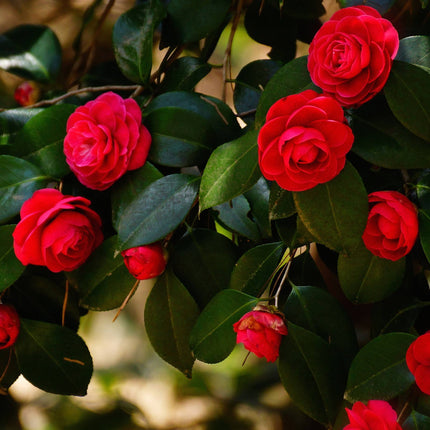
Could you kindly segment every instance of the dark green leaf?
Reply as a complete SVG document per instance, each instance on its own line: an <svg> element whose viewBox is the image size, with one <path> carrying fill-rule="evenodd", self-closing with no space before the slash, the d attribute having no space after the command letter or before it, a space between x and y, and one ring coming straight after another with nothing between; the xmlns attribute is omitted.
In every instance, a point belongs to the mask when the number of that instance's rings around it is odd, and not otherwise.
<svg viewBox="0 0 430 430"><path fill-rule="evenodd" d="M416 135L427 141L430 141L430 91L423 91L424 88L428 88L430 84L430 69L425 69L419 66L399 61L394 61L392 67L389 77L384 88L384 92L391 110L399 121L409 130ZM404 103L407 99L407 104Z"/></svg>
<svg viewBox="0 0 430 430"><path fill-rule="evenodd" d="M398 52L396 56L396 60L402 61L413 64L428 67L430 67L430 36L418 35L406 37L400 40L399 48Z"/></svg>
<svg viewBox="0 0 430 430"><path fill-rule="evenodd" d="M423 415L415 411L412 411L410 415L404 423L403 426L406 430L429 430L430 428L430 417L425 415Z"/></svg>
<svg viewBox="0 0 430 430"><path fill-rule="evenodd" d="M45 391L57 394L82 396L86 395L93 368L91 356L85 343L75 332L65 327L40 321L21 319L21 330L15 347L20 368L24 377L35 386Z"/></svg>
<svg viewBox="0 0 430 430"><path fill-rule="evenodd" d="M258 302L256 298L235 290L227 289L218 293L208 304L203 310L191 332L190 341L190 345L194 355L198 359L207 363L216 363L225 359L232 351L236 343L236 336L233 329L233 324L239 320L245 313L250 311L255 307Z"/></svg>
<svg viewBox="0 0 430 430"><path fill-rule="evenodd" d="M3 390L6 390L14 383L21 373L19 368L16 357L12 348L8 348L0 350L0 375L2 375L0 382L0 390L2 390L2 394L4 394Z"/></svg>
<svg viewBox="0 0 430 430"><path fill-rule="evenodd" d="M12 234L15 228L15 225L6 225L0 227L0 291L3 291L19 278L25 269L21 262L16 258L13 247L13 239Z"/></svg>
<svg viewBox="0 0 430 430"><path fill-rule="evenodd" d="M14 109L9 109L0 113L0 153L4 153L8 147L3 145L10 144L11 137L21 129L29 119L41 112L44 109L40 108L18 108Z"/></svg>
<svg viewBox="0 0 430 430"><path fill-rule="evenodd" d="M332 180L306 191L294 193L295 204L300 218L309 232L317 238L319 243L340 252L351 253L361 242L361 237L367 222L368 210L368 199L366 191L359 175L348 161L341 173Z"/></svg>
<svg viewBox="0 0 430 430"><path fill-rule="evenodd" d="M189 291L200 307L202 308L210 301L213 296L221 290L228 288L231 273L236 262L239 256L237 247L228 239L224 236L211 230L202 229L198 229L190 232L177 243L170 257L173 270Z"/></svg>
<svg viewBox="0 0 430 430"><path fill-rule="evenodd" d="M268 282L275 271L281 258L284 246L282 242L277 242L260 245L252 248L242 255L235 265L231 276L230 287L248 294L255 296L261 295L268 286Z"/></svg>
<svg viewBox="0 0 430 430"><path fill-rule="evenodd" d="M154 242L163 238L180 224L186 216L191 208L197 195L198 187L200 178L188 175L180 174L173 174L155 181L147 187L123 211L118 224L119 246L121 250ZM162 224L159 220L163 220Z"/></svg>
<svg viewBox="0 0 430 430"><path fill-rule="evenodd" d="M270 193L269 208L269 216L270 220L273 220L287 218L295 214L296 210L294 202L293 193L278 186L276 182L272 182Z"/></svg>
<svg viewBox="0 0 430 430"><path fill-rule="evenodd" d="M257 182L261 175L258 164L257 157L257 131L250 131L236 140L224 144L217 148L212 154L209 159L203 174L200 190L200 211L225 202L232 199L248 190Z"/></svg>
<svg viewBox="0 0 430 430"><path fill-rule="evenodd" d="M390 295L400 287L402 283L405 270L405 258L393 261L377 257L365 248L364 244L362 244L348 255L343 254L339 255L338 264L338 271L339 281L343 291L350 301L357 303L373 303L384 299Z"/></svg>
<svg viewBox="0 0 430 430"><path fill-rule="evenodd" d="M342 369L342 363L334 348L319 336L293 323L288 323L288 334L281 343L278 368L282 383L295 405L312 418L317 421L327 426L334 421L343 396L344 386L344 377Z"/></svg>
<svg viewBox="0 0 430 430"><path fill-rule="evenodd" d="M166 11L164 6L160 0L150 0L141 5L127 11L118 18L113 29L113 45L116 60L123 74L129 79L134 82L141 83L146 83L150 76L152 65L152 53L154 32L166 15Z"/></svg>
<svg viewBox="0 0 430 430"><path fill-rule="evenodd" d="M287 0L283 2L283 12L293 17L306 19L317 18L325 13L325 9L323 5L323 0L309 0L305 2L301 0Z"/></svg>
<svg viewBox="0 0 430 430"><path fill-rule="evenodd" d="M50 28L40 25L22 25L13 28L0 36L0 68L26 79L44 83L52 81L57 77L61 64L61 46L55 34Z"/></svg>
<svg viewBox="0 0 430 430"><path fill-rule="evenodd" d="M6 155L0 155L0 206L2 209L0 216L0 222L3 222L18 214L23 203L31 197L36 190L45 187L51 178L44 175L37 167L26 161L19 158Z"/></svg>
<svg viewBox="0 0 430 430"><path fill-rule="evenodd" d="M120 306L132 288L136 280L129 272L124 263L123 256L116 250L117 240L117 236L113 236L108 239L92 253L88 260L78 269L71 274L72 281L76 284L81 296L81 305L89 309L100 311L109 310Z"/></svg>
<svg viewBox="0 0 430 430"><path fill-rule="evenodd" d="M426 173L425 175L421 177L417 184L417 194L420 207L419 212L419 234L421 245L426 256L428 261L430 261L430 173Z"/></svg>
<svg viewBox="0 0 430 430"><path fill-rule="evenodd" d="M408 388L414 381L414 377L409 371L407 367L405 358L408 347L415 340L414 336L404 333L388 333L390 334L381 335L366 344L358 353L352 363L349 372L345 396L346 399L351 402L360 401L366 401L371 399L390 400Z"/></svg>
<svg viewBox="0 0 430 430"><path fill-rule="evenodd" d="M166 270L158 279L150 293L147 300L145 310L145 325L148 336L153 347L159 356L183 373L190 378L194 361L189 345L189 336L197 318L199 312L196 303L186 289L170 270Z"/></svg>
<svg viewBox="0 0 430 430"><path fill-rule="evenodd" d="M395 0L370 0L372 1L364 0L339 0L339 2L342 8L347 7L361 5L367 5L372 7L379 11L380 14L383 14L389 10L391 6L395 3Z"/></svg>

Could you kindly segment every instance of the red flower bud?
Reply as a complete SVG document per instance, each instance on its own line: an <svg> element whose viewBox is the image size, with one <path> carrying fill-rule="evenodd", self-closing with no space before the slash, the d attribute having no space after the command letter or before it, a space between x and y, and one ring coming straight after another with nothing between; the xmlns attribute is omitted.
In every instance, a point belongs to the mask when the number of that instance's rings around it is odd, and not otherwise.
<svg viewBox="0 0 430 430"><path fill-rule="evenodd" d="M29 82L25 81L18 86L15 90L14 94L14 98L17 103L22 106L28 106L33 104L37 101L40 92L37 87L33 84Z"/></svg>
<svg viewBox="0 0 430 430"><path fill-rule="evenodd" d="M14 344L19 333L20 325L20 321L17 313L14 307L10 305L4 304L0 304L0 349L4 349L9 347Z"/></svg>
<svg viewBox="0 0 430 430"><path fill-rule="evenodd" d="M245 314L240 320L233 325L234 330L237 334L237 343L243 343L246 349L252 352L259 357L265 357L268 362L274 362L278 358L280 345L283 335L287 335L288 331L284 320L280 315L264 310L255 310Z"/></svg>
<svg viewBox="0 0 430 430"><path fill-rule="evenodd" d="M430 332L427 332L416 339L408 348L406 356L406 362L410 372L414 375L417 386L424 394L430 395Z"/></svg>
<svg viewBox="0 0 430 430"><path fill-rule="evenodd" d="M132 248L122 251L121 253L124 259L124 263L131 274L138 280L143 280L153 278L158 276L164 271L166 264L166 259L164 253L164 249L159 242L151 244Z"/></svg>

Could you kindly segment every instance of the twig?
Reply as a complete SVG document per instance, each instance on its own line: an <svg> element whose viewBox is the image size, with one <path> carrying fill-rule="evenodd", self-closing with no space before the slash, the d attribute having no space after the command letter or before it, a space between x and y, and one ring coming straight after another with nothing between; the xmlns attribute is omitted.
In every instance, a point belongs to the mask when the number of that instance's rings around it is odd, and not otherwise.
<svg viewBox="0 0 430 430"><path fill-rule="evenodd" d="M69 291L69 282L67 279L65 287L65 292L62 309L62 325L64 328L65 323L66 311L68 299Z"/></svg>
<svg viewBox="0 0 430 430"><path fill-rule="evenodd" d="M131 298L137 288L139 284L139 280L137 280L134 284L132 288L118 310L112 322L115 322L121 312L125 307Z"/></svg>

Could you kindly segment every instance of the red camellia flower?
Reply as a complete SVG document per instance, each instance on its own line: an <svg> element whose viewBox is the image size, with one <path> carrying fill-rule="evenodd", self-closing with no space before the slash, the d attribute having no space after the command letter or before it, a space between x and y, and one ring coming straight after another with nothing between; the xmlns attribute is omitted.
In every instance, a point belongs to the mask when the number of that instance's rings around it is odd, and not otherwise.
<svg viewBox="0 0 430 430"><path fill-rule="evenodd" d="M233 324L234 331L237 333L237 343L243 343L246 349L252 352L259 357L265 357L268 362L274 362L278 357L280 344L283 336L288 334L286 325L283 318L279 315L265 310L255 310L245 314L239 321Z"/></svg>
<svg viewBox="0 0 430 430"><path fill-rule="evenodd" d="M42 189L35 192L32 197L23 204L20 212L21 220L17 225L13 233L15 254L22 264L26 265L30 264L46 266L51 272L71 271L83 264L95 248L100 245L103 240L103 235L101 231L101 220L98 214L89 208L90 201L82 197L66 196L56 189Z"/></svg>
<svg viewBox="0 0 430 430"><path fill-rule="evenodd" d="M406 362L410 372L414 375L416 383L420 390L425 394L430 395L430 332L427 332L416 339L408 348L406 356Z"/></svg>
<svg viewBox="0 0 430 430"><path fill-rule="evenodd" d="M265 178L276 181L280 187L292 191L303 191L314 187L319 184L329 181L339 174L345 165L346 155L352 146L354 137L350 128L346 123L343 110L337 101L331 97L322 95L312 90L307 90L301 93L288 96L275 102L269 110L266 117L266 122L260 130L258 138L258 149L260 169Z"/></svg>
<svg viewBox="0 0 430 430"><path fill-rule="evenodd" d="M414 244L418 234L418 219L417 210L410 200L401 193L394 191L380 191L369 194L369 199L370 209L367 224L363 236L363 240L366 248L376 256L394 261L398 260L410 252Z"/></svg>
<svg viewBox="0 0 430 430"><path fill-rule="evenodd" d="M132 248L122 251L121 253L124 259L124 263L131 274L138 280L143 280L153 278L158 276L164 271L166 264L166 259L164 254L164 250L161 244L157 242L152 244Z"/></svg>
<svg viewBox="0 0 430 430"><path fill-rule="evenodd" d="M388 402L380 400L368 400L367 406L363 403L359 401L355 402L352 407L352 410L346 409L350 423L344 427L344 430L402 430L400 425L397 421L397 414Z"/></svg>
<svg viewBox="0 0 430 430"><path fill-rule="evenodd" d="M40 92L38 88L31 82L25 81L16 88L14 92L14 98L17 103L22 106L28 106L33 104L37 101Z"/></svg>
<svg viewBox="0 0 430 430"><path fill-rule="evenodd" d="M82 106L78 107L68 120L66 128L67 132L64 142L64 151L67 162L81 183L89 188L97 190L104 190L108 188L115 182L127 171L139 168L145 163L151 143L151 137L145 126L141 124L142 115L139 107L134 99L125 99L112 92L107 92Z"/></svg>
<svg viewBox="0 0 430 430"><path fill-rule="evenodd" d="M374 8L367 6L356 6L345 8L335 12L330 20L324 23L314 37L309 47L308 68L312 81L326 92L334 97L345 107L357 107L374 97L384 86L391 70L392 62L397 53L399 45L399 37L397 31L389 21L383 18Z"/></svg>
<svg viewBox="0 0 430 430"><path fill-rule="evenodd" d="M20 321L17 313L14 307L10 305L4 304L0 304L0 349L4 349L9 347L14 344L18 336L20 328Z"/></svg>

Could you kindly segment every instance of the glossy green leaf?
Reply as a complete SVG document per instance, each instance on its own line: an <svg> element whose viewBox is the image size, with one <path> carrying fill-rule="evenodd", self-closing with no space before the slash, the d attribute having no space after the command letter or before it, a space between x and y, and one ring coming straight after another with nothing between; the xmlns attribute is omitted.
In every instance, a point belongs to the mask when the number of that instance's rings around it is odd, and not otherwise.
<svg viewBox="0 0 430 430"><path fill-rule="evenodd" d="M146 83L150 76L152 65L152 53L154 34L155 30L166 15L166 11L164 6L160 0L152 0L144 3L129 10L121 15L116 22L113 29L113 47L116 60L123 74L129 79L134 82L141 83Z"/></svg>
<svg viewBox="0 0 430 430"><path fill-rule="evenodd" d="M10 109L0 112L0 153L4 153L8 150L6 145L10 144L11 139L25 124L31 118L39 113L44 109L41 108L18 108L14 109Z"/></svg>
<svg viewBox="0 0 430 430"><path fill-rule="evenodd" d="M67 164L63 150L63 142L66 135L66 123L71 113L75 110L76 106L65 104L49 107L30 119L18 133L14 137L12 144L7 147L7 152L11 155L23 158L38 167L45 173L55 178L61 178L70 172L70 168Z"/></svg>
<svg viewBox="0 0 430 430"><path fill-rule="evenodd" d="M232 288L254 296L259 296L268 286L268 282L275 271L283 253L284 245L282 242L275 242L256 246L250 249L242 255L235 265L231 275L230 286Z"/></svg>
<svg viewBox="0 0 430 430"><path fill-rule="evenodd" d="M373 0L369 2L365 0L339 0L340 5L343 7L347 7L361 5L367 5L372 7L379 11L380 14L383 14L388 11L395 2L395 0Z"/></svg>
<svg viewBox="0 0 430 430"><path fill-rule="evenodd" d="M430 417L419 413L413 410L403 425L403 428L410 430L429 430L430 428Z"/></svg>
<svg viewBox="0 0 430 430"><path fill-rule="evenodd" d="M170 257L170 262L175 273L189 291L201 309L220 291L229 287L230 276L234 266L239 256L239 252L236 246L228 239L224 236L212 230L200 229L196 229L191 231L177 243Z"/></svg>
<svg viewBox="0 0 430 430"><path fill-rule="evenodd" d="M430 67L430 36L418 35L414 35L401 39L399 45L399 49L395 59L401 61L427 67Z"/></svg>
<svg viewBox="0 0 430 430"><path fill-rule="evenodd" d="M405 333L389 333L375 338L368 343L358 352L351 365L348 377L345 397L349 402L362 401L366 401L371 399L390 400L407 389L414 381L414 376L409 371L406 364L406 352L410 344L415 340L415 336Z"/></svg>
<svg viewBox="0 0 430 430"><path fill-rule="evenodd" d="M394 60L390 74L384 89L385 95L390 108L398 120L409 130L416 135L427 141L430 141L430 91L423 91L423 88L428 88L430 81L430 70L411 64ZM405 100L409 101L405 105Z"/></svg>
<svg viewBox="0 0 430 430"><path fill-rule="evenodd" d="M62 52L60 44L56 35L50 28L40 25L22 25L13 28L0 36L0 68L8 72L29 80L45 83L55 80L60 70Z"/></svg>
<svg viewBox="0 0 430 430"><path fill-rule="evenodd" d="M307 57L303 56L291 61L285 65L277 72L275 74L267 84L264 91L261 96L257 109L255 120L255 124L256 128L260 128L263 124L268 110L275 102L283 97L301 92L307 89L317 89L311 81L307 68Z"/></svg>
<svg viewBox="0 0 430 430"><path fill-rule="evenodd" d="M87 388L91 378L93 369L92 359L84 340L73 331L65 327L40 321L21 319L21 330L15 346L20 369L24 377L35 386L47 392L58 394L84 396L87 392Z"/></svg>
<svg viewBox="0 0 430 430"><path fill-rule="evenodd" d="M39 168L28 162L19 158L6 155L0 155L0 207L2 208L0 216L0 222L4 222L18 214L23 203L33 195L33 192L47 185L50 179L41 172Z"/></svg>
<svg viewBox="0 0 430 430"><path fill-rule="evenodd" d="M15 225L6 225L0 227L0 291L4 290L17 280L25 270L25 266L19 261L15 255L13 247L13 239L12 234L15 228Z"/></svg>
<svg viewBox="0 0 430 430"><path fill-rule="evenodd" d="M390 295L400 287L402 283L405 270L405 258L393 261L378 257L373 254L365 248L364 244L362 244L348 255L344 254L339 255L338 264L338 276L341 287L348 299L354 303L373 303L384 299Z"/></svg>
<svg viewBox="0 0 430 430"><path fill-rule="evenodd" d="M269 216L270 220L273 220L287 218L295 214L296 210L294 202L293 193L278 186L276 182L272 182L270 193L269 208Z"/></svg>
<svg viewBox="0 0 430 430"><path fill-rule="evenodd" d="M199 312L197 305L187 290L183 285L170 270L166 270L158 279L151 291L148 297L145 308L145 326L150 341L154 349L161 358L178 369L188 377L191 377L192 368L194 363L194 358L190 350L189 341L191 330L195 323Z"/></svg>
<svg viewBox="0 0 430 430"><path fill-rule="evenodd" d="M318 242L338 252L351 253L361 242L361 237L367 222L368 210L368 197L360 176L348 161L341 173L332 180L306 191L294 193L295 204L300 218L309 232L317 238Z"/></svg>
<svg viewBox="0 0 430 430"><path fill-rule="evenodd" d="M358 345L354 327L352 322L345 310L335 298L326 291L320 288L309 286L293 286L292 291L288 298L283 310L287 320L308 330L320 336L333 346L333 347L342 358L344 365L344 371L348 369L350 364L358 349Z"/></svg>
<svg viewBox="0 0 430 430"><path fill-rule="evenodd" d="M84 307L92 310L103 311L112 309L120 306L134 285L136 280L129 272L124 263L123 257L116 248L118 239L115 235L106 240L94 251L86 262L70 275L73 283L75 283L79 291L81 298L80 304Z"/></svg>
<svg viewBox="0 0 430 430"><path fill-rule="evenodd" d="M125 208L119 220L118 226L119 246L121 250L154 242L163 238L180 224L186 216L194 203L197 194L200 178L183 174L173 174L157 180L146 187L144 191ZM159 220L163 220L162 224Z"/></svg>
<svg viewBox="0 0 430 430"><path fill-rule="evenodd" d="M236 343L236 335L233 329L233 324L239 320L245 313L250 311L258 304L258 299L235 290L227 289L218 293L208 304L204 309L198 318L191 332L190 339L190 346L194 355L197 359L207 363L216 363L225 359L232 351Z"/></svg>
<svg viewBox="0 0 430 430"><path fill-rule="evenodd" d="M236 140L223 144L214 151L210 157L202 176L202 180L200 190L200 211L225 202L232 199L248 190L257 182L261 175L257 159L257 135L256 131L250 131Z"/></svg>
<svg viewBox="0 0 430 430"><path fill-rule="evenodd" d="M319 336L293 323L288 323L288 334L281 343L278 368L282 383L295 405L312 418L326 426L334 422L337 412L342 400L345 382L340 357L332 346Z"/></svg>

